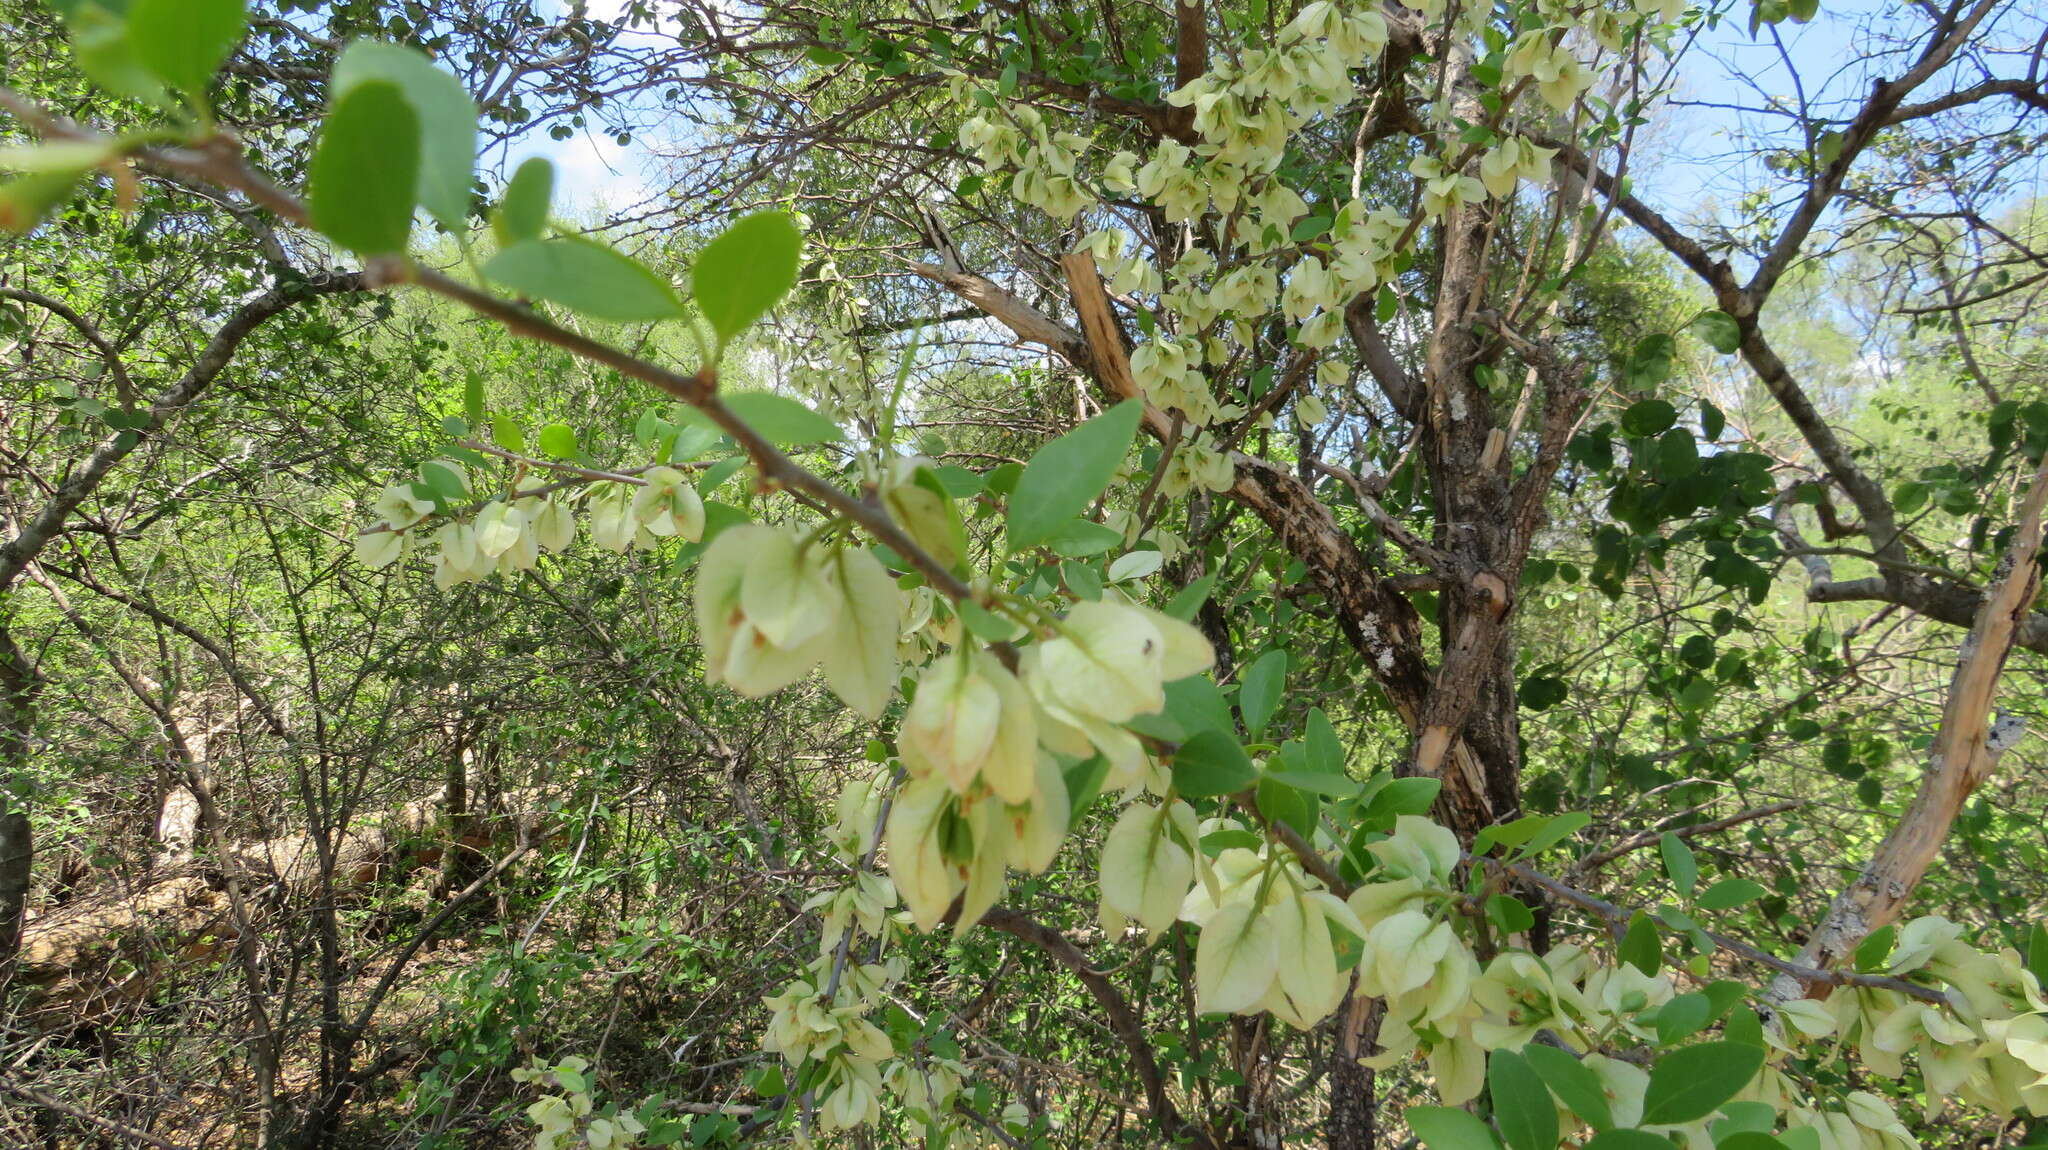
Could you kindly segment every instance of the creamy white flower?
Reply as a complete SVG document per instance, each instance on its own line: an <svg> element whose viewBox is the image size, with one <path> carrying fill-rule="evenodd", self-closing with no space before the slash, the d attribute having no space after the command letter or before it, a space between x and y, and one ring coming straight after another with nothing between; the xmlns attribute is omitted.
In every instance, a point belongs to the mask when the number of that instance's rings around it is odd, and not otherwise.
<svg viewBox="0 0 2048 1150"><path fill-rule="evenodd" d="M966 795L978 780L1009 803L1022 804L1033 799L1038 771L1038 740L1036 714L1030 694L1008 669L986 651L975 647L959 650L933 664L922 678L899 731L898 744L905 766L915 774L937 773L957 794Z"/></svg>
<svg viewBox="0 0 2048 1150"><path fill-rule="evenodd" d="M632 512L639 525L655 536L662 538L678 537L690 541L701 539L705 524L705 510L701 497L685 475L673 467L655 467L642 476L647 482L633 496Z"/></svg>

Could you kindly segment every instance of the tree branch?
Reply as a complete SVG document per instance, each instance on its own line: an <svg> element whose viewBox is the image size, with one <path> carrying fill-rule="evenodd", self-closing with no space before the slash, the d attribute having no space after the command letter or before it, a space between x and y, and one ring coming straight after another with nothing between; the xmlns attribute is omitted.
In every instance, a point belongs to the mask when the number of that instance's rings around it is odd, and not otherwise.
<svg viewBox="0 0 2048 1150"><path fill-rule="evenodd" d="M1980 607L1974 626L1963 643L1929 761L1915 798L1855 882L1837 896L1801 953L1800 966L1826 971L1853 953L1864 937L1897 919L1939 851L1963 805L1990 774L2002 752L2014 743L2023 729L2018 720L2002 718L1987 726L1999 679L2040 582L2039 554L2043 539L2042 510L2048 499L2048 457L2043 458L2024 502L2015 536L2001 563L2001 573ZM1806 973L1786 971L1768 988L1767 1000L1782 1002L1807 995L1819 983Z"/></svg>

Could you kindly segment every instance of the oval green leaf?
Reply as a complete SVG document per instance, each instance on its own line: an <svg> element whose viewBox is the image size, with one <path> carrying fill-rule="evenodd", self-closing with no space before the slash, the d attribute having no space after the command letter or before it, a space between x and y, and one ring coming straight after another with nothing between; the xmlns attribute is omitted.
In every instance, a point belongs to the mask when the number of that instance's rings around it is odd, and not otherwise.
<svg viewBox="0 0 2048 1150"><path fill-rule="evenodd" d="M1717 352L1730 355L1740 349L1742 336L1739 325L1735 318L1719 310L1710 310L1703 313L1691 323L1692 331Z"/></svg>
<svg viewBox="0 0 2048 1150"><path fill-rule="evenodd" d="M1496 1049L1488 1058L1487 1080L1494 1107L1494 1120L1510 1150L1557 1150L1559 1132L1556 1108L1540 1074L1516 1052Z"/></svg>
<svg viewBox="0 0 2048 1150"><path fill-rule="evenodd" d="M324 121L310 168L309 195L312 223L333 241L365 255L403 252L412 228L420 147L418 119L396 84L378 81L358 84L342 95Z"/></svg>
<svg viewBox="0 0 2048 1150"><path fill-rule="evenodd" d="M1567 1051L1531 1042L1522 1050L1522 1057L1541 1078L1551 1093L1577 1116L1599 1131L1613 1127L1611 1108L1598 1076Z"/></svg>
<svg viewBox="0 0 2048 1150"><path fill-rule="evenodd" d="M1173 757L1172 778L1175 788L1183 797L1201 797L1233 794L1250 785L1256 777L1256 771L1249 757L1233 736L1221 730L1205 729L1198 732L1181 745Z"/></svg>
<svg viewBox="0 0 2048 1150"><path fill-rule="evenodd" d="M133 0L128 11L128 29L136 59L164 82L189 94L203 93L213 75L244 36L247 25L244 0Z"/></svg>
<svg viewBox="0 0 2048 1150"><path fill-rule="evenodd" d="M830 420L794 399L766 392L735 392L720 396L725 406L755 431L773 443L784 446L841 440L843 431ZM682 413L683 422L710 427L714 426L708 417L693 409Z"/></svg>
<svg viewBox="0 0 2048 1150"><path fill-rule="evenodd" d="M1247 730L1254 740L1258 740L1278 708L1288 669L1288 656L1285 650L1276 648L1263 654L1245 669L1239 692L1239 705Z"/></svg>
<svg viewBox="0 0 2048 1150"><path fill-rule="evenodd" d="M468 217L476 152L476 105L456 77L435 67L424 55L410 48L371 41L357 41L346 47L336 64L330 90L345 95L359 84L381 81L397 85L418 121L420 157L417 179L417 202L452 232L462 230Z"/></svg>
<svg viewBox="0 0 2048 1150"><path fill-rule="evenodd" d="M1657 435L1671 427L1676 421L1677 412L1673 405L1661 399L1644 399L1633 404L1624 411L1620 422L1624 431L1631 436L1645 437Z"/></svg>
<svg viewBox="0 0 2048 1150"><path fill-rule="evenodd" d="M523 241L537 239L545 225L552 199L555 176L553 164L544 157L530 157L522 163L508 182L492 221L493 230L500 244L508 246Z"/></svg>
<svg viewBox="0 0 2048 1150"><path fill-rule="evenodd" d="M1477 1117L1462 1109L1437 1106L1410 1106L1402 1115L1404 1121L1428 1150L1498 1150L1499 1144L1490 1128Z"/></svg>
<svg viewBox="0 0 2048 1150"><path fill-rule="evenodd" d="M683 311L669 283L642 265L605 245L574 236L521 242L503 249L483 267L487 278L521 295L555 302L589 318L614 322L653 321L680 317Z"/></svg>
<svg viewBox="0 0 2048 1150"><path fill-rule="evenodd" d="M698 307L719 338L721 347L766 314L795 285L802 240L794 221L785 213L772 211L746 216L713 240L699 253L692 271L692 292Z"/></svg>
<svg viewBox="0 0 2048 1150"><path fill-rule="evenodd" d="M1768 893L1766 888L1752 880L1741 878L1730 878L1714 883L1698 896L1697 905L1704 910L1723 910L1742 905Z"/></svg>
<svg viewBox="0 0 2048 1150"><path fill-rule="evenodd" d="M1013 553L1044 541L1068 521L1079 515L1107 486L1128 450L1142 414L1142 402L1128 399L1042 447L1027 464L1009 500L1007 543Z"/></svg>
<svg viewBox="0 0 2048 1150"><path fill-rule="evenodd" d="M1674 1125L1696 1121L1707 1116L1744 1089L1764 1063L1764 1048L1739 1042L1717 1041L1686 1047L1668 1053L1654 1066L1646 1092L1642 1122L1649 1125Z"/></svg>
<svg viewBox="0 0 2048 1150"><path fill-rule="evenodd" d="M1666 832L1659 837L1660 852L1668 875L1681 896L1689 897L1695 888L1698 875L1698 865L1694 854L1684 841L1674 834Z"/></svg>
<svg viewBox="0 0 2048 1150"><path fill-rule="evenodd" d="M1630 1128L1616 1128L1601 1132L1586 1144L1585 1150L1677 1150L1676 1146L1670 1139L1648 1131Z"/></svg>

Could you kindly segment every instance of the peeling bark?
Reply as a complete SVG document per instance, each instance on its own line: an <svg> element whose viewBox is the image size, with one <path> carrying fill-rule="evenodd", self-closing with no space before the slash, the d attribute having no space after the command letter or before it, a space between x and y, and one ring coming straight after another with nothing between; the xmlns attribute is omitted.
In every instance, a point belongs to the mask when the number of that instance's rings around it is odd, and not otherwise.
<svg viewBox="0 0 2048 1150"><path fill-rule="evenodd" d="M2000 571L1961 650L1926 771L1913 801L1856 880L1838 895L1796 960L1802 966L1825 971L1847 958L1869 934L1896 920L1932 864L1964 804L1992 772L2001 753L2018 738L2018 723L2008 720L1987 724L2002 672L2040 584L2039 554L2043 539L2043 509L2048 500L2048 459L2043 459L2024 502L2015 536L2000 565ZM1766 1001L1782 1003L1828 988L1781 973L1767 990Z"/></svg>

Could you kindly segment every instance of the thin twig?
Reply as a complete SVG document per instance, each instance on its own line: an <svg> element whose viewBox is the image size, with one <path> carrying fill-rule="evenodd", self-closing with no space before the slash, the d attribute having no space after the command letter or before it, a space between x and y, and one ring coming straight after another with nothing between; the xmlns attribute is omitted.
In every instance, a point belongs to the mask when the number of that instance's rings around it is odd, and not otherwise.
<svg viewBox="0 0 2048 1150"><path fill-rule="evenodd" d="M135 1127L85 1111L32 1088L18 1084L0 1075L0 1091L15 1096L31 1104L74 1118L131 1141L162 1150L185 1150L181 1146Z"/></svg>
<svg viewBox="0 0 2048 1150"><path fill-rule="evenodd" d="M1803 800L1786 800L1743 811L1723 818L1684 827L1669 831L1674 836L1683 839L1714 832L1804 806ZM1658 843L1670 820L1664 820L1659 825L1635 835L1614 847L1587 855L1574 865L1573 872L1582 876L1619 857Z"/></svg>

